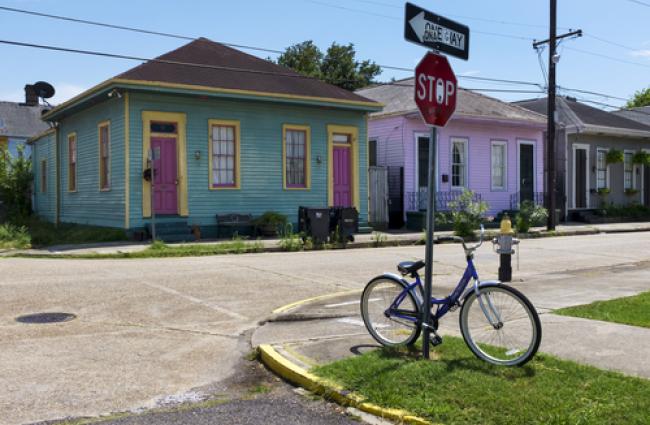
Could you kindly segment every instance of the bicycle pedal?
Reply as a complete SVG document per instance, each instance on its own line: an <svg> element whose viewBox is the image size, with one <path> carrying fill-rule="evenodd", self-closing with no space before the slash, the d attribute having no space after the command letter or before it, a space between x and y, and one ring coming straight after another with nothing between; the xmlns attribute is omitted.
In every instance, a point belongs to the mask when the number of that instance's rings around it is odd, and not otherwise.
<svg viewBox="0 0 650 425"><path fill-rule="evenodd" d="M436 336L432 336L430 340L430 344L434 347L439 345L442 344L443 340L442 339L439 335L434 335Z"/></svg>

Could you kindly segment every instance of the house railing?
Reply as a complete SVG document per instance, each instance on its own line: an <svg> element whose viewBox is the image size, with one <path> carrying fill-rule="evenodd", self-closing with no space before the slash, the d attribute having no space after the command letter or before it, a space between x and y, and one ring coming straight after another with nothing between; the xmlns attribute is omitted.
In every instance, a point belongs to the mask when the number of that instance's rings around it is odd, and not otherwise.
<svg viewBox="0 0 650 425"><path fill-rule="evenodd" d="M428 192L424 191L420 192L407 192L407 211L423 211L427 209L428 197ZM453 191L449 192L435 192L435 200L436 210L441 211L449 211L451 202L457 201L463 192L459 191ZM481 194L477 193L474 193L471 201L478 202L482 200Z"/></svg>
<svg viewBox="0 0 650 425"><path fill-rule="evenodd" d="M521 192L517 192L510 195L510 210L520 210L520 204L522 200ZM539 205L543 206L545 203L545 192L534 192L530 200L533 201L535 205Z"/></svg>

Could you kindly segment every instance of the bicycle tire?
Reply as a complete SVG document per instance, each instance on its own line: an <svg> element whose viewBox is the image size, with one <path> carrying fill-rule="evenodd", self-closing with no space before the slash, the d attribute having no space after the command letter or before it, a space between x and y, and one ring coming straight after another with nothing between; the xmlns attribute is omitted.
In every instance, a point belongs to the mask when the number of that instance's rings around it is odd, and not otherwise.
<svg viewBox="0 0 650 425"><path fill-rule="evenodd" d="M404 319L387 317L386 312L395 299L407 286L404 282L394 278L381 276L372 280L366 285L361 298L361 313L365 326L372 337L383 346L391 347L414 344L421 332L419 321L414 322ZM420 307L413 294L409 291L399 307L419 319Z"/></svg>
<svg viewBox="0 0 650 425"><path fill-rule="evenodd" d="M474 291L470 292L464 301L459 316L461 334L470 350L479 358L492 364L504 366L522 366L534 357L541 343L542 333L541 323L537 313L531 302L519 291L509 286L500 284L487 284L480 286L480 294L486 296L484 303L487 311L496 311L500 317L495 327L486 316ZM487 301L492 303L494 310L490 308Z"/></svg>

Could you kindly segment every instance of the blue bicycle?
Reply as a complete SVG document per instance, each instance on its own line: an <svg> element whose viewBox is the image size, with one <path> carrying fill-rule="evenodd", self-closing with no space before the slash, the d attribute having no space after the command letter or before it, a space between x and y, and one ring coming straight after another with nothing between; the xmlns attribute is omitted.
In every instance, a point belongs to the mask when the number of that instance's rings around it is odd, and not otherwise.
<svg viewBox="0 0 650 425"><path fill-rule="evenodd" d="M475 250L482 245L484 232L482 228L480 242L472 246L467 245L462 237L440 237L437 241L454 241L461 242L466 256L467 266L457 286L447 298L431 298L432 307L431 320L428 325L432 331L431 343L435 346L441 343L442 339L437 332L439 321L445 314L460 308L459 318L461 334L470 350L479 358L496 365L511 366L522 366L535 355L541 342L542 330L538 314L529 300L519 291L498 281L480 281L473 262ZM422 331L422 315L424 287L418 272L425 264L422 260L414 262L408 261L399 263L397 268L402 276L388 273L375 277L366 286L361 297L361 313L367 329L375 340L385 346L413 345ZM410 283L403 277L408 275L416 280Z"/></svg>

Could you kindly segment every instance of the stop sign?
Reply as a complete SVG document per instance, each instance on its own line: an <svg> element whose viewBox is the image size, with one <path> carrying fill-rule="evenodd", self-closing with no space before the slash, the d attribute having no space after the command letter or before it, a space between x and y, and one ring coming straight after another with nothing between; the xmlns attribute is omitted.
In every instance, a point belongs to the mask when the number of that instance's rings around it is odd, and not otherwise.
<svg viewBox="0 0 650 425"><path fill-rule="evenodd" d="M453 71L450 66L447 57L428 52L415 68L415 101L425 122L430 125L443 127L452 116L456 108L457 86L457 80Z"/></svg>

